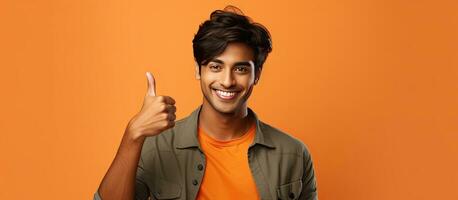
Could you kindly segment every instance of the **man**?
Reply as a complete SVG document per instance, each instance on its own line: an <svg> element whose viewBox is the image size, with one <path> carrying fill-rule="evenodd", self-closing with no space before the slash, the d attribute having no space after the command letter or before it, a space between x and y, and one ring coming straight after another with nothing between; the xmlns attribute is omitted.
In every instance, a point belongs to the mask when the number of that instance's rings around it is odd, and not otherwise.
<svg viewBox="0 0 458 200"><path fill-rule="evenodd" d="M298 140L258 120L256 114L247 107L247 101L254 87L259 81L263 64L271 50L271 42L269 33L262 25L251 22L247 17L227 9L212 12L210 19L201 24L193 42L193 47L196 64L196 77L200 82L204 99L202 105L189 116L175 123L175 102L170 96L156 96L154 79L151 73L147 72L148 88L141 111L130 120L115 158L93 199L203 199L317 199L316 184L311 157L305 145Z"/></svg>

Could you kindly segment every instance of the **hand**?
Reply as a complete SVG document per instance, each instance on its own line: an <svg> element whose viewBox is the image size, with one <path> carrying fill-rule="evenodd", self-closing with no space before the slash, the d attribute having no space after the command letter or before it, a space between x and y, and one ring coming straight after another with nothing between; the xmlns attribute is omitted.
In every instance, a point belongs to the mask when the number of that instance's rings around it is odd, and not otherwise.
<svg viewBox="0 0 458 200"><path fill-rule="evenodd" d="M148 136L153 136L158 134L165 130L174 126L176 117L175 112L176 112L175 101L174 99L168 96L156 96L155 81L153 75L149 72L146 73L147 79L147 93L144 99L143 105L139 113L136 114L130 121L126 129L126 133L134 140L142 139Z"/></svg>

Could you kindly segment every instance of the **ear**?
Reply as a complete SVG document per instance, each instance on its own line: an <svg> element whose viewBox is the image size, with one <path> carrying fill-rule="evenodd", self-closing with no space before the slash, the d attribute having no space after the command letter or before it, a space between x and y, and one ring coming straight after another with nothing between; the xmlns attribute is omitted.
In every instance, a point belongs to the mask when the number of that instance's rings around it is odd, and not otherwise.
<svg viewBox="0 0 458 200"><path fill-rule="evenodd" d="M195 78L198 80L200 80L201 76L200 78L200 68L197 62L195 64Z"/></svg>
<svg viewBox="0 0 458 200"><path fill-rule="evenodd" d="M259 81L261 75L262 69L263 68L258 68L255 73L255 78L254 85L256 85Z"/></svg>

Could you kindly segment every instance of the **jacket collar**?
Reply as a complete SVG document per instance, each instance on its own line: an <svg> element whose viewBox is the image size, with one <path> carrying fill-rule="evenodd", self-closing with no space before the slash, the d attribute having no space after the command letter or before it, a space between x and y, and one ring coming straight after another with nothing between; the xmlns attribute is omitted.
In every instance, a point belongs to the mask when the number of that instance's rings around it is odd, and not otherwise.
<svg viewBox="0 0 458 200"><path fill-rule="evenodd" d="M175 147L179 149L191 148L194 147L201 149L200 146L197 135L198 123L199 114L202 106L198 106L200 107L195 110L187 117L183 119L183 126L177 127L176 132L177 139ZM275 148L275 146L269 134L270 133L264 133L265 129L264 128L264 123L260 121L255 113L248 107L248 111L254 116L256 124L256 128L255 137L253 142L250 147L254 146L258 144L270 148Z"/></svg>

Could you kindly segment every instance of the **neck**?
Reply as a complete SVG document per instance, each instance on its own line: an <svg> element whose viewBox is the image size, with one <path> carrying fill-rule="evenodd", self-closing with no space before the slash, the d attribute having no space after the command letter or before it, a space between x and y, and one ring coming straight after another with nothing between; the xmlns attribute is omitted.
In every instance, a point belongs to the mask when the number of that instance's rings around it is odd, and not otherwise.
<svg viewBox="0 0 458 200"><path fill-rule="evenodd" d="M233 113L222 113L214 109L208 102L204 102L201 110L199 116L199 127L203 129L208 135L217 140L225 141L237 138L243 135L250 127L253 121L253 117L249 115L248 110L245 104L241 109L237 110Z"/></svg>

